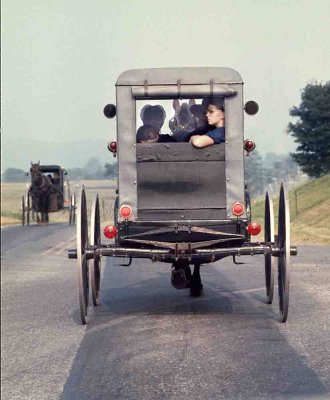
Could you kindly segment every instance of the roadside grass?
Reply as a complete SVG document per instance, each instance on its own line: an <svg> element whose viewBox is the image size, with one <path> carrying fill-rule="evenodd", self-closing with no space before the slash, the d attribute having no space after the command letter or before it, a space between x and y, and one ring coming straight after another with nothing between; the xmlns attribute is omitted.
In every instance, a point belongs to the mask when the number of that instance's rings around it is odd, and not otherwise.
<svg viewBox="0 0 330 400"><path fill-rule="evenodd" d="M116 194L115 193L116 182L108 180L97 180L89 181L84 181L79 182L71 181L70 183L71 193L75 193L77 197L79 191L80 185L84 184L86 190L87 208L88 215L90 215L91 206L95 193L99 193L101 219L101 223L110 222L113 220L113 207ZM21 224L21 206L22 196L27 194L27 183L1 183L1 226L17 224ZM51 223L56 223L69 222L69 214L68 210L62 210L48 214Z"/></svg>
<svg viewBox="0 0 330 400"><path fill-rule="evenodd" d="M330 175L326 175L318 179L299 186L289 191L289 197L291 221L291 240L293 244L305 243L318 244L330 244L330 214L328 211L330 207ZM86 191L88 215L89 217L93 196L97 193L99 194L101 217L101 226L113 222L113 211L114 207L116 182L108 180L95 180L93 181L70 182L71 192L78 194L80 185L84 184ZM27 183L1 183L1 226L21 223L21 198L27 191ZM258 222L263 226L264 212L264 199L252 199L252 220ZM64 210L50 214L50 223L68 222L69 218L69 212ZM275 235L277 232L278 198L274 198ZM255 237L253 240L263 240L263 231L260 235Z"/></svg>
<svg viewBox="0 0 330 400"><path fill-rule="evenodd" d="M330 244L330 215L328 211L330 206L330 175L326 175L320 178L298 186L289 191L289 199L291 223L291 242L295 244L303 243L320 244ZM252 200L252 220L258 222L263 228L264 218L264 199ZM278 198L273 198L275 223L275 235L277 231L278 215ZM256 240L262 240L261 236Z"/></svg>

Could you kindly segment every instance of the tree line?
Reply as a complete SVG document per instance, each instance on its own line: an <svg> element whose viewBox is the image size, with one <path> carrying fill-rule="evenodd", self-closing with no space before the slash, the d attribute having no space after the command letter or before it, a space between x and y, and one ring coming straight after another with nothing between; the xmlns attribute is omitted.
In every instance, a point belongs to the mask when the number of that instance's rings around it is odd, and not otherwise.
<svg viewBox="0 0 330 400"><path fill-rule="evenodd" d="M86 163L85 167L69 168L67 169L68 175L70 180L99 180L107 178L111 179L115 179L117 175L117 166L115 163L111 164L109 163L103 164L95 157L91 157ZM2 175L2 182L28 182L31 180L30 176L26 176L24 170L15 168L7 168Z"/></svg>
<svg viewBox="0 0 330 400"><path fill-rule="evenodd" d="M293 106L289 111L289 115L296 120L288 124L287 131L294 139L297 144L296 151L288 156L267 155L264 160L256 150L246 159L246 181L254 194L259 194L264 187L277 179L281 180L293 179L298 173L299 169L310 177L314 178L330 173L330 80L324 84L316 82L307 84L301 91L301 102L299 106ZM85 167L68 169L69 176L72 180L115 178L117 174L117 164L101 164L97 157L92 157L87 162ZM24 176L24 171L16 168L8 168L2 175L2 180L6 182L27 182L29 178ZM274 160L271 166L269 160Z"/></svg>
<svg viewBox="0 0 330 400"><path fill-rule="evenodd" d="M255 149L249 156L245 158L245 182L249 192L254 197L264 195L265 191L274 186L275 188L281 182L287 182L298 181L302 175L298 164L294 161L290 155L280 155L273 153L267 153L263 158L259 152Z"/></svg>

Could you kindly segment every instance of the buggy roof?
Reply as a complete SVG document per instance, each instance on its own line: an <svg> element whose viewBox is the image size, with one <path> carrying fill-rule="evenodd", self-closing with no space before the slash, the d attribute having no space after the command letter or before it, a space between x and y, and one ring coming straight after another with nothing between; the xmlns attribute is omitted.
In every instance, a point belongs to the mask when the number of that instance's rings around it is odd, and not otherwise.
<svg viewBox="0 0 330 400"><path fill-rule="evenodd" d="M40 165L40 170L43 172L58 172L63 170L63 168L61 166L57 165Z"/></svg>
<svg viewBox="0 0 330 400"><path fill-rule="evenodd" d="M223 67L182 67L180 68L160 68L127 70L120 75L116 83L116 86L146 85L177 85L179 80L180 85L187 85L210 84L211 79L213 83L243 83L241 76L237 71L231 68Z"/></svg>

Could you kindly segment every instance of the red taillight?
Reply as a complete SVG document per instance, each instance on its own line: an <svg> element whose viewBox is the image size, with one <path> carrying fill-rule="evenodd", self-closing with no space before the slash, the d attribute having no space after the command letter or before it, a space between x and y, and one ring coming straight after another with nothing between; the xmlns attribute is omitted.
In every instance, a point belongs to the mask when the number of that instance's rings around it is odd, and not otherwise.
<svg viewBox="0 0 330 400"><path fill-rule="evenodd" d="M115 153L117 150L117 142L115 141L111 141L113 142L109 142L108 145L108 150L113 153Z"/></svg>
<svg viewBox="0 0 330 400"><path fill-rule="evenodd" d="M118 232L115 226L109 225L105 226L105 227L103 231L105 237L109 239L112 239L116 237Z"/></svg>
<svg viewBox="0 0 330 400"><path fill-rule="evenodd" d="M252 235L258 235L261 231L261 225L255 222L251 222L253 223L248 224L248 228L247 229L249 234Z"/></svg>
<svg viewBox="0 0 330 400"><path fill-rule="evenodd" d="M244 149L249 153L254 150L256 146L254 141L250 139L246 139L244 142Z"/></svg>
<svg viewBox="0 0 330 400"><path fill-rule="evenodd" d="M232 213L236 216L241 216L244 212L244 207L241 203L237 202L232 205Z"/></svg>
<svg viewBox="0 0 330 400"><path fill-rule="evenodd" d="M127 205L122 205L119 210L119 214L121 218L125 219L129 219L132 216L133 212L131 207Z"/></svg>

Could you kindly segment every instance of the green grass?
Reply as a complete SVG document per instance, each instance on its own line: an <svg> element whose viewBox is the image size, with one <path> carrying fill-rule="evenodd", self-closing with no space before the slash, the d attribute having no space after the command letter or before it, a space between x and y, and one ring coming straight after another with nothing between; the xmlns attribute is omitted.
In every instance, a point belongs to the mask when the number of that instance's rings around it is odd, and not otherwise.
<svg viewBox="0 0 330 400"><path fill-rule="evenodd" d="M306 242L318 244L330 244L330 215L328 211L330 206L330 175L326 175L320 178L298 186L289 191L289 199L291 223L291 230L292 242ZM252 220L263 224L264 214L264 200L252 201ZM274 205L275 227L277 227L278 203L278 197L273 198Z"/></svg>

